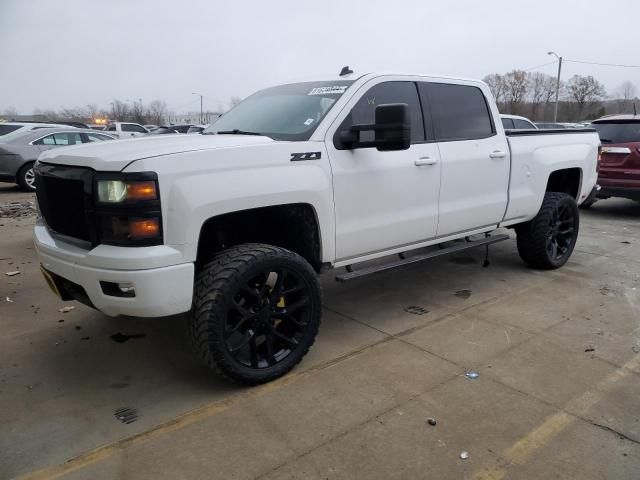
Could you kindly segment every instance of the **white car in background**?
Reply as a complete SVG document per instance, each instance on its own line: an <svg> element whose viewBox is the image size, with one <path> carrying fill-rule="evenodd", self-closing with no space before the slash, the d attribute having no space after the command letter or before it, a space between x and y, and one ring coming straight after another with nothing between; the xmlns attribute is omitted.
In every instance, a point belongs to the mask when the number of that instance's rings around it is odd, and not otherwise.
<svg viewBox="0 0 640 480"><path fill-rule="evenodd" d="M141 125L136 123L124 122L112 122L107 127L106 131L115 136L121 139L132 137L143 136L149 135L150 131Z"/></svg>
<svg viewBox="0 0 640 480"><path fill-rule="evenodd" d="M525 117L515 115L501 114L500 116L503 126L505 130L520 129L539 129L532 121Z"/></svg>
<svg viewBox="0 0 640 480"><path fill-rule="evenodd" d="M27 122L6 122L4 123L0 123L0 141L5 142L19 134L21 134L28 131L45 128L62 128L69 127L65 125L49 123Z"/></svg>

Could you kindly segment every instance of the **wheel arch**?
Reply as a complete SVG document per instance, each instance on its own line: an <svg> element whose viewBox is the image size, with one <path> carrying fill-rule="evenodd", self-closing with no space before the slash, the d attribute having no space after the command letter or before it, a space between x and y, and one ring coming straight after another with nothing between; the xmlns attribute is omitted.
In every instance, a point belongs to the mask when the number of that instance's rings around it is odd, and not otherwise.
<svg viewBox="0 0 640 480"><path fill-rule="evenodd" d="M582 168L578 167L573 167L571 168L567 168L555 170L550 173L547 182L545 192L554 192L565 193L573 197L577 202L582 188L583 174Z"/></svg>
<svg viewBox="0 0 640 480"><path fill-rule="evenodd" d="M315 208L310 203L288 203L247 209L229 212L210 217L202 223L198 237L196 263L197 267L205 263L219 251L244 243L263 243L288 249L305 258L318 273L322 269L323 249L319 218Z"/></svg>

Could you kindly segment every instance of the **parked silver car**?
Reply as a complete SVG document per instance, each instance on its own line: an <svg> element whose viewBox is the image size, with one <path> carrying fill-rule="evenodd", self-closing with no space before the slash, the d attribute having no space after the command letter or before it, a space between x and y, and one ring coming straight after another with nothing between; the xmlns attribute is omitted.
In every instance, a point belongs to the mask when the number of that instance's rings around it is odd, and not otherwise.
<svg viewBox="0 0 640 480"><path fill-rule="evenodd" d="M26 190L35 191L36 187L34 181L33 165L42 152L51 148L116 139L111 135L98 131L69 127L61 128L42 128L13 134L4 141L0 136L0 182L16 183Z"/></svg>

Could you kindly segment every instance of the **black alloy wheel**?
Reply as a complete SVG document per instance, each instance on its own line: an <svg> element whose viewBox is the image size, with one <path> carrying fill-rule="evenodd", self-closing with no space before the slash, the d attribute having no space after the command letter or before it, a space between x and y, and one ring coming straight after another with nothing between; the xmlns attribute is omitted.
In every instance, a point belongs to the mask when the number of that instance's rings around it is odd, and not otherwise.
<svg viewBox="0 0 640 480"><path fill-rule="evenodd" d="M189 339L196 353L206 365L229 380L250 385L267 382L285 374L301 360L314 342L321 319L321 291L317 274L306 260L295 253L280 247L263 244L242 244L220 252L210 261L199 268L195 281L193 305L188 316Z"/></svg>
<svg viewBox="0 0 640 480"><path fill-rule="evenodd" d="M556 192L546 192L541 208L537 215L531 220L516 227L518 252L523 261L533 268L544 269L553 269L558 268L565 264L570 257L576 244L579 231L579 211L575 199L566 193Z"/></svg>
<svg viewBox="0 0 640 480"><path fill-rule="evenodd" d="M225 344L232 357L241 364L255 369L270 367L285 360L299 345L310 325L309 292L304 280L298 273L282 267L264 269L242 285L230 303L225 322Z"/></svg>

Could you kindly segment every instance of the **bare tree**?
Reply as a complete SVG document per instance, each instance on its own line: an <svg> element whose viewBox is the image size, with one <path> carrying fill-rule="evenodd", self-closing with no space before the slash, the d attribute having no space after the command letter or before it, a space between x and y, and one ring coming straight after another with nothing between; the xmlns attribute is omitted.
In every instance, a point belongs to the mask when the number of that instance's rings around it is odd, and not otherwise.
<svg viewBox="0 0 640 480"><path fill-rule="evenodd" d="M238 96L232 96L229 101L229 109L233 108L234 107L242 101L242 98Z"/></svg>
<svg viewBox="0 0 640 480"><path fill-rule="evenodd" d="M504 100L504 92L505 88L504 77L499 74L491 74L484 77L483 80L489 87L495 99L496 103L501 104Z"/></svg>
<svg viewBox="0 0 640 480"><path fill-rule="evenodd" d="M592 76L585 76L575 75L567 82L567 94L570 100L574 101L577 108L575 114L576 118L580 118L585 114L589 114L593 106L606 95L606 91L603 85Z"/></svg>
<svg viewBox="0 0 640 480"><path fill-rule="evenodd" d="M7 107L3 110L2 114L4 117L8 117L10 119L15 117L19 114L18 113L15 107L11 106L8 107Z"/></svg>
<svg viewBox="0 0 640 480"><path fill-rule="evenodd" d="M504 75L505 100L507 104L509 112L513 114L522 113L524 103L526 99L529 85L527 75L525 71L518 70L514 70Z"/></svg>
<svg viewBox="0 0 640 480"><path fill-rule="evenodd" d="M160 100L154 100L149 104L148 109L148 117L151 123L156 125L160 125L163 123L163 119L167 114L167 107L165 102Z"/></svg>
<svg viewBox="0 0 640 480"><path fill-rule="evenodd" d="M97 119L100 115L100 110L98 106L94 104L87 104L85 108L85 113L84 111L85 119L92 123L96 117Z"/></svg>
<svg viewBox="0 0 640 480"><path fill-rule="evenodd" d="M539 110L544 103L550 96L554 90L550 87L553 82L553 77L540 72L534 72L529 74L528 73L529 93L529 100L531 103L531 118L536 119L543 119L544 111L542 116L539 115Z"/></svg>
<svg viewBox="0 0 640 480"><path fill-rule="evenodd" d="M627 109L631 105L633 100L636 96L637 91L635 85L629 81L625 81L618 87L614 93L617 98L617 101L619 113L624 113Z"/></svg>
<svg viewBox="0 0 640 480"><path fill-rule="evenodd" d="M58 116L63 120L69 120L80 121L85 119L86 113L84 109L80 107L74 107L72 108L62 108L59 112Z"/></svg>
<svg viewBox="0 0 640 480"><path fill-rule="evenodd" d="M142 124L146 123L145 111L142 99L139 99L139 101L133 101L133 105L131 109L131 116L135 122Z"/></svg>
<svg viewBox="0 0 640 480"><path fill-rule="evenodd" d="M117 121L128 120L130 112L129 111L129 107L126 103L116 99L115 99L110 103L111 107L111 111L110 116L113 120Z"/></svg>

